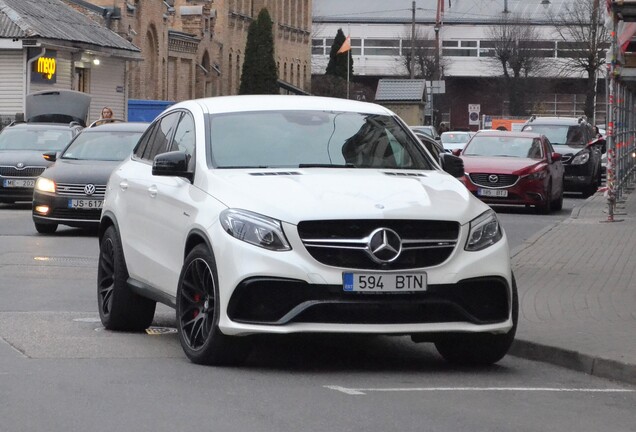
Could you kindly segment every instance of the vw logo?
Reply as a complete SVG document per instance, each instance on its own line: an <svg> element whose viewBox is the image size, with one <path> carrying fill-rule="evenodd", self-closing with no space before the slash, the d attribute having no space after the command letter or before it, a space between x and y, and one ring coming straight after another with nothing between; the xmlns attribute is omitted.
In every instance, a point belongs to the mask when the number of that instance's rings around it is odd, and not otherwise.
<svg viewBox="0 0 636 432"><path fill-rule="evenodd" d="M371 235L368 242L367 249L370 256L376 263L389 263L397 259L401 252L402 248L402 241L398 234L393 230L386 228L377 228Z"/></svg>
<svg viewBox="0 0 636 432"><path fill-rule="evenodd" d="M88 196L92 195L94 194L96 190L95 185L91 184L87 184L84 188L84 193Z"/></svg>
<svg viewBox="0 0 636 432"><path fill-rule="evenodd" d="M17 162L16 168L20 168L18 169L24 168L24 163L20 162L18 164Z"/></svg>
<svg viewBox="0 0 636 432"><path fill-rule="evenodd" d="M496 175L493 174L488 176L488 181L491 183L498 183L499 179L500 178Z"/></svg>

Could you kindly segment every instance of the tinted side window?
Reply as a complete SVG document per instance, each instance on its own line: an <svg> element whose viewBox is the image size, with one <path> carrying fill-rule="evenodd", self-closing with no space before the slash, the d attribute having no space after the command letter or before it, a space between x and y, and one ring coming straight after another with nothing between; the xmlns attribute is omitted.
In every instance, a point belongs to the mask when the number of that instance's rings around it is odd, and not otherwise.
<svg viewBox="0 0 636 432"><path fill-rule="evenodd" d="M181 115L181 112L174 112L162 118L157 125L148 144L145 149L142 157L143 159L152 161L156 155L168 151L168 149L171 137L178 120Z"/></svg>
<svg viewBox="0 0 636 432"><path fill-rule="evenodd" d="M134 156L138 158L142 158L144 152L156 131L158 127L158 123L155 124L148 128L146 132L142 136L139 142L134 151Z"/></svg>
<svg viewBox="0 0 636 432"><path fill-rule="evenodd" d="M190 168L193 166L195 150L195 127L194 120L189 113L185 113L181 119L176 129L173 141L170 150L175 151L175 150L182 151L189 155L190 155Z"/></svg>

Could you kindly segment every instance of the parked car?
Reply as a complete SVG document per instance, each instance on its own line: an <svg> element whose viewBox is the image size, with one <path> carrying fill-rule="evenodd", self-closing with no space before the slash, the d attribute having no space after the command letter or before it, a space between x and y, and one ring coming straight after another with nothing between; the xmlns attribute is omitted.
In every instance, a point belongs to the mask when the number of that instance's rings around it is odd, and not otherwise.
<svg viewBox="0 0 636 432"><path fill-rule="evenodd" d="M378 105L349 100L304 96L257 95L221 97L180 102L164 111L145 132L131 156L115 169L108 182L99 232L100 247L97 290L100 317L106 329L130 331L146 329L152 322L157 300L175 308L178 337L186 355L194 363L217 364L240 362L249 351L252 338L262 334L328 333L410 335L416 342L433 341L443 357L452 362L490 364L504 357L513 340L518 320L518 301L506 236L493 210L470 194L456 177L464 174L461 158L443 153L440 167L392 111Z"/></svg>
<svg viewBox="0 0 636 432"><path fill-rule="evenodd" d="M465 172L464 182L473 195L490 204L535 206L542 214L562 209L564 185L564 168L561 162L561 155L554 151L547 137L535 133L518 132L484 131L476 134L461 152L461 156L464 162Z"/></svg>
<svg viewBox="0 0 636 432"><path fill-rule="evenodd" d="M418 126L413 126L409 127L415 132L419 132L425 134L434 140L438 142L440 142L440 136L435 126L431 125L422 125Z"/></svg>
<svg viewBox="0 0 636 432"><path fill-rule="evenodd" d="M51 162L43 159L42 153L48 151L61 151L84 126L90 103L90 96L77 92L60 90L34 93L26 97L26 122L15 122L0 131L0 202L11 203L18 201L31 201L36 179Z"/></svg>
<svg viewBox="0 0 636 432"><path fill-rule="evenodd" d="M58 157L55 151L44 154L45 158L55 163L44 171L36 181L33 196L32 217L36 230L41 233L54 233L59 224L83 228L96 228L99 224L106 184L111 173L122 160L130 156L135 145L147 127L148 123L131 123L119 122L84 129Z"/></svg>
<svg viewBox="0 0 636 432"><path fill-rule="evenodd" d="M589 196L596 192L602 181L601 157L606 151L605 140L596 138L593 127L582 117L532 117L523 127L523 131L538 133L546 136L556 151L562 154L562 162L565 168L565 191L581 192L584 196Z"/></svg>
<svg viewBox="0 0 636 432"><path fill-rule="evenodd" d="M448 132L443 132L440 137L441 144L445 150L451 151L458 149L462 149L470 139L474 133L469 132L459 131L450 131Z"/></svg>
<svg viewBox="0 0 636 432"><path fill-rule="evenodd" d="M414 132L415 135L419 140L427 149L433 156L440 160L441 154L445 153L444 149L440 143L434 140L428 135L421 132Z"/></svg>

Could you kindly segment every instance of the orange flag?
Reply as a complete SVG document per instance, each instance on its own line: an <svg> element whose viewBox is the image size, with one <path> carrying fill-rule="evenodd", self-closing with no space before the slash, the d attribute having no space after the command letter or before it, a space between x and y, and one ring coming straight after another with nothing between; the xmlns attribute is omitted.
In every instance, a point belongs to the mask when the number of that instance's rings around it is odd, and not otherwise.
<svg viewBox="0 0 636 432"><path fill-rule="evenodd" d="M350 36L347 36L345 40L338 51L337 50L337 54L345 53L346 52L352 49L351 48Z"/></svg>

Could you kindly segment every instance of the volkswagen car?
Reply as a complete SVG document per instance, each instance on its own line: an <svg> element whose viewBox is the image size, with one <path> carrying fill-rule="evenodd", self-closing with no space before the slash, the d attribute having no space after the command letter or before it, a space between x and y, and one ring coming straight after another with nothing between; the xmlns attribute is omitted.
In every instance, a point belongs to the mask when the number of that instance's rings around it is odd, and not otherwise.
<svg viewBox="0 0 636 432"><path fill-rule="evenodd" d="M54 233L60 224L80 228L96 228L99 223L106 184L113 169L125 158L131 155L133 148L148 125L147 123L137 123L115 122L98 126L86 128L78 135L58 157L57 152L48 152L43 155L47 160L55 163L44 171L35 182L33 196L32 217L36 230L41 233Z"/></svg>
<svg viewBox="0 0 636 432"><path fill-rule="evenodd" d="M464 163L466 173L463 179L467 187L476 197L489 204L534 206L540 212L546 214L562 208L564 187L564 170L560 154L556 153L545 136L527 132L505 132L493 130L478 132L460 153Z"/></svg>
<svg viewBox="0 0 636 432"><path fill-rule="evenodd" d="M514 338L518 316L518 301L506 235L492 209L472 195L457 178L464 174L461 158L443 153L439 161L428 152L405 123L387 108L365 102L308 96L248 95L210 98L180 102L164 111L142 136L132 155L114 170L107 185L99 231L97 296L100 318L106 330L141 331L151 325L157 301L175 308L178 337L185 354L192 362L204 364L232 364L244 359L258 335L302 333L342 333L362 335L410 335L415 342L433 342L441 355L453 363L490 364L504 357Z"/></svg>

